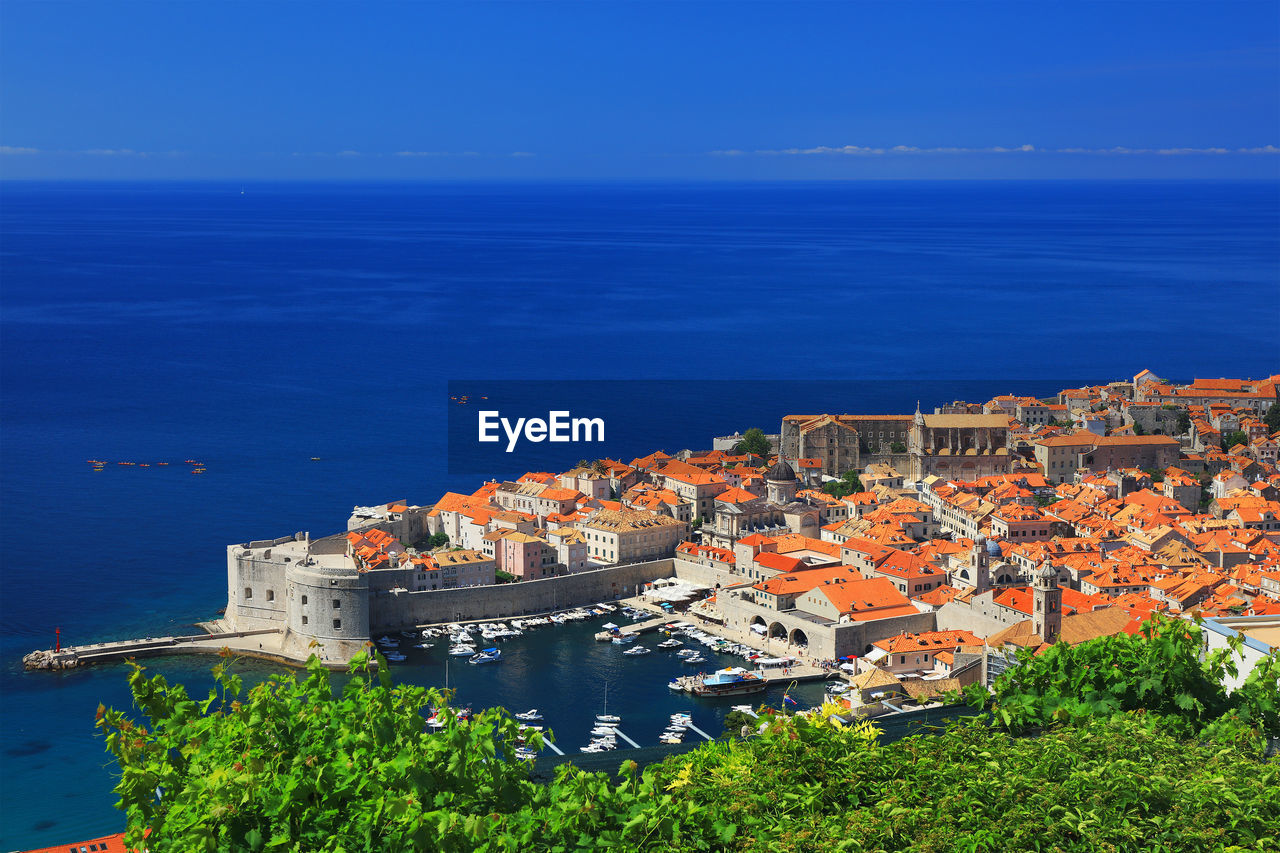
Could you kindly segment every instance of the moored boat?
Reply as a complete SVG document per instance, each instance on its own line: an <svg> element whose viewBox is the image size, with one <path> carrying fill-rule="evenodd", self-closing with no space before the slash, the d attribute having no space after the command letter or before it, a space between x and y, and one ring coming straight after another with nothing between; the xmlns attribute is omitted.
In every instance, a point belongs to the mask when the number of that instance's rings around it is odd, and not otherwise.
<svg viewBox="0 0 1280 853"><path fill-rule="evenodd" d="M714 673L694 681L690 691L697 696L720 696L741 695L761 692L767 688L767 681L754 673L738 666L718 670Z"/></svg>

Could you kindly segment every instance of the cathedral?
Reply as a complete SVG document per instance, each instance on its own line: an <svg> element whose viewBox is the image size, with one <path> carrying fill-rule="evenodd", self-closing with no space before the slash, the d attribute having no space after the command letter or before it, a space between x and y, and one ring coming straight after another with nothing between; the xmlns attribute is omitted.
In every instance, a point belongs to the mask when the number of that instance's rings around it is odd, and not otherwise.
<svg viewBox="0 0 1280 853"><path fill-rule="evenodd" d="M774 536L789 533L796 533L816 539L820 538L821 527L826 521L826 506L798 496L801 484L790 464L781 459L764 474L766 493L762 498L741 489L731 489L717 496L714 522L703 530L704 543L718 547L731 548L740 539L755 534Z"/></svg>
<svg viewBox="0 0 1280 853"><path fill-rule="evenodd" d="M910 479L917 482L931 475L958 481L972 481L980 477L1010 473L1011 457L1008 444L1009 420L1008 415L962 414L944 414L922 415L918 403L910 431L908 447L911 461Z"/></svg>

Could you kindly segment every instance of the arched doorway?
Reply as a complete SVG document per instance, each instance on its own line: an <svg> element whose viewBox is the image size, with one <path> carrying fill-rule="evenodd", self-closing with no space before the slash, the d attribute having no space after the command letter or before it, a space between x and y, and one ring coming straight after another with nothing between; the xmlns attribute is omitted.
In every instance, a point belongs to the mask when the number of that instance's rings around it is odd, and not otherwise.
<svg viewBox="0 0 1280 853"><path fill-rule="evenodd" d="M783 639L787 638L787 632L784 626L780 623L774 622L769 627L768 634L770 638Z"/></svg>
<svg viewBox="0 0 1280 853"><path fill-rule="evenodd" d="M807 647L808 643L807 636L801 629L797 628L791 631L789 637L789 641L794 645L801 647Z"/></svg>

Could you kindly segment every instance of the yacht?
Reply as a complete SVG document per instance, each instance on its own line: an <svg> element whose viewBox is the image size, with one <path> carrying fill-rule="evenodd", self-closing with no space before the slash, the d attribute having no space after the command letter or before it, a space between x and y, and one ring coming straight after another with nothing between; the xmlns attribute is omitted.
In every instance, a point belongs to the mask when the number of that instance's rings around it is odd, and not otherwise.
<svg viewBox="0 0 1280 853"><path fill-rule="evenodd" d="M501 661L501 652L496 648L488 648L481 651L469 658L468 662L472 664L481 664L499 662Z"/></svg>
<svg viewBox="0 0 1280 853"><path fill-rule="evenodd" d="M535 708L523 712L514 714L514 716L517 720L526 721L534 721L543 720L543 715Z"/></svg>
<svg viewBox="0 0 1280 853"><path fill-rule="evenodd" d="M637 646L637 647L624 651L623 654L629 656L639 656L651 653L652 650L644 646Z"/></svg>
<svg viewBox="0 0 1280 853"><path fill-rule="evenodd" d="M449 655L454 656L470 656L475 654L475 649L473 646L464 644L459 644L451 647L449 651Z"/></svg>
<svg viewBox="0 0 1280 853"><path fill-rule="evenodd" d="M672 638L656 644L658 649L670 649L677 648L683 645L682 641Z"/></svg>

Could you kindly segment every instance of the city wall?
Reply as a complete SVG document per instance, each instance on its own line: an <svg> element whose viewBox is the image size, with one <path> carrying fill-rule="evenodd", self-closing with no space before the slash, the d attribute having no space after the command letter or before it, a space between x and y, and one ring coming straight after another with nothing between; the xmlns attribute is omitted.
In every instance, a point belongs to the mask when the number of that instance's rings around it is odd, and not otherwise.
<svg viewBox="0 0 1280 853"><path fill-rule="evenodd" d="M673 559L655 561L612 567L565 576L498 585L415 592L384 592L371 595L369 600L370 630L374 633L413 626L472 620L501 619L546 612L633 596L641 592L645 583L675 575Z"/></svg>

